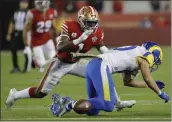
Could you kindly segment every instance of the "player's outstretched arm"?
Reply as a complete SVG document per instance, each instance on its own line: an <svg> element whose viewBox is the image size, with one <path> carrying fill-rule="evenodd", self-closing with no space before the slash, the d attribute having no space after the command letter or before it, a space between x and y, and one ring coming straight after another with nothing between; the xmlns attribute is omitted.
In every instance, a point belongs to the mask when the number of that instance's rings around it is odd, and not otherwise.
<svg viewBox="0 0 172 122"><path fill-rule="evenodd" d="M122 75L124 86L134 87L141 88L147 88L148 87L146 83L144 81L140 81L133 79L132 80L131 73L124 72L126 73L122 73Z"/></svg>
<svg viewBox="0 0 172 122"><path fill-rule="evenodd" d="M165 102L168 102L169 100L169 95L168 97L167 93L161 91L156 84L151 75L149 63L144 59L140 57L137 58L137 59L139 66L140 69L144 80L150 89L151 89L156 93L158 94L160 98L165 100Z"/></svg>
<svg viewBox="0 0 172 122"><path fill-rule="evenodd" d="M159 94L161 91L160 90L153 79L152 75L151 77L150 67L149 63L144 59L140 57L137 57L137 59L139 66L140 69L144 80L145 82L148 86L150 88L156 93Z"/></svg>

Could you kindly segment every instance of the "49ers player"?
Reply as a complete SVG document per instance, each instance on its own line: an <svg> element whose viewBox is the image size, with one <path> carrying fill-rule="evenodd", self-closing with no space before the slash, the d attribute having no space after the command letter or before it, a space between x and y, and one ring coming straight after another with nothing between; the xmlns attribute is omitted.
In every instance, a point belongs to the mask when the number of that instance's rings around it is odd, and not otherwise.
<svg viewBox="0 0 172 122"><path fill-rule="evenodd" d="M106 53L104 52L109 51L107 47L103 45L103 40L102 42L104 36L103 31L99 26L99 21L100 23L99 17L97 12L93 7L89 6L84 6L79 10L78 15L78 21L65 21L63 25L62 26L62 30L61 34L57 39L57 49L58 51L56 56L57 60L52 62L49 67L45 75L40 82L40 85L37 87L32 87L24 89L25 90L17 91L15 88L11 89L8 97L6 101L6 104L7 108L11 108L15 101L22 98L42 98L46 96L49 92L51 92L53 87L58 84L60 79L67 74L71 74L82 77L85 77L85 72L86 66L88 62L87 60L73 60L70 54L72 52L80 52L85 53L91 49L92 47L96 47L101 53ZM120 103L121 107L126 107L131 106L135 103L133 103L129 101L124 101L124 104L121 103L122 101Z"/></svg>
<svg viewBox="0 0 172 122"><path fill-rule="evenodd" d="M35 8L29 11L28 11L26 23L24 30L24 35L23 33L25 46L24 54L25 53L29 55L31 54L31 50L29 46L29 43L27 38L27 34L30 30L31 32L31 47L33 51L34 60L36 63L38 67L40 67L45 64L46 57L47 59L51 59L54 55L55 57L55 47L50 35L50 29L52 28L56 29L54 24L57 16L57 13L55 9L49 8L50 2L49 0L36 0L34 1L35 5Z"/></svg>

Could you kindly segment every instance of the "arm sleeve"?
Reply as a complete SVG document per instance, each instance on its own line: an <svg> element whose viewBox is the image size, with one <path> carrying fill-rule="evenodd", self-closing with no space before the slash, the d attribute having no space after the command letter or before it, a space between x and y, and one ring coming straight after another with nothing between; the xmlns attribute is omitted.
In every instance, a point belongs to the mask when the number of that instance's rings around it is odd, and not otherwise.
<svg viewBox="0 0 172 122"><path fill-rule="evenodd" d="M69 30L68 23L65 21L61 26L61 35L64 35L69 37L70 38L69 34Z"/></svg>

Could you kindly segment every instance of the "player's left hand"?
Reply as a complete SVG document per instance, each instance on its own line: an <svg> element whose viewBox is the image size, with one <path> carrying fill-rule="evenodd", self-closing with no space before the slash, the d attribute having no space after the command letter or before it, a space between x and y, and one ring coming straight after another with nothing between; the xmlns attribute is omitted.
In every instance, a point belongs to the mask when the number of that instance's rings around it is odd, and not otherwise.
<svg viewBox="0 0 172 122"><path fill-rule="evenodd" d="M163 89L165 87L165 83L164 85L163 81L157 80L155 81L157 85L159 88L159 89Z"/></svg>

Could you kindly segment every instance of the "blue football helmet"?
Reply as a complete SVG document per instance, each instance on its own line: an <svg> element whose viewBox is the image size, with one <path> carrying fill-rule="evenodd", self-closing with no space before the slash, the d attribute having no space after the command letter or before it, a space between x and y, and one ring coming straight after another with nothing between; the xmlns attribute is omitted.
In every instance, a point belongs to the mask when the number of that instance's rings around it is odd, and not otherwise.
<svg viewBox="0 0 172 122"><path fill-rule="evenodd" d="M144 47L153 55L154 59L154 63L152 67L151 68L151 72L152 72L158 69L158 64L159 66L162 62L163 54L162 50L158 44L154 42L145 42L142 46Z"/></svg>

